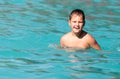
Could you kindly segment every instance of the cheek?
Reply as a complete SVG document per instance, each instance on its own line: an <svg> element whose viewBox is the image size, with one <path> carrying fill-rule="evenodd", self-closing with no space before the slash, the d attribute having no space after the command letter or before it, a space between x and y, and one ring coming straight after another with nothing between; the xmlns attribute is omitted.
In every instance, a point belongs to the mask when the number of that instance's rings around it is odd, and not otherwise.
<svg viewBox="0 0 120 79"><path fill-rule="evenodd" d="M79 25L82 26L83 26L83 22L82 24Z"/></svg>
<svg viewBox="0 0 120 79"><path fill-rule="evenodd" d="M75 25L73 23L69 22L69 25L71 28Z"/></svg>
<svg viewBox="0 0 120 79"><path fill-rule="evenodd" d="M76 24L71 24L70 28L71 27L72 29L75 25Z"/></svg>
<svg viewBox="0 0 120 79"><path fill-rule="evenodd" d="M70 24L72 27L75 26L75 23L70 23Z"/></svg>

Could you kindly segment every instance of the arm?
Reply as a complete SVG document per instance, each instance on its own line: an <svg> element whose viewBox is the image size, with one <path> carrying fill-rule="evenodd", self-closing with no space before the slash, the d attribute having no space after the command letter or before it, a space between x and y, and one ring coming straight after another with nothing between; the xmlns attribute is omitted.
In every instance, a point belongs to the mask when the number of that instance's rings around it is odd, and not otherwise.
<svg viewBox="0 0 120 79"><path fill-rule="evenodd" d="M100 46L99 45L95 39L93 42L91 42L90 46L95 49L97 50L101 50Z"/></svg>
<svg viewBox="0 0 120 79"><path fill-rule="evenodd" d="M101 48L95 39L90 35L89 36L89 43L90 47L91 47L97 50L101 50Z"/></svg>

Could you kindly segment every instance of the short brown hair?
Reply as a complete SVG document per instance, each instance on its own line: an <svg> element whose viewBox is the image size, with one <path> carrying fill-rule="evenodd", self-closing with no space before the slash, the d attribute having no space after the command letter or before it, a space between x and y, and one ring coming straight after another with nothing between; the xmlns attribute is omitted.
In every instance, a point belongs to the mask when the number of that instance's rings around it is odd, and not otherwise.
<svg viewBox="0 0 120 79"><path fill-rule="evenodd" d="M78 9L76 9L72 11L69 16L69 20L71 20L73 14L80 15L84 16L83 17L83 21L85 21L85 15L83 11L84 10Z"/></svg>

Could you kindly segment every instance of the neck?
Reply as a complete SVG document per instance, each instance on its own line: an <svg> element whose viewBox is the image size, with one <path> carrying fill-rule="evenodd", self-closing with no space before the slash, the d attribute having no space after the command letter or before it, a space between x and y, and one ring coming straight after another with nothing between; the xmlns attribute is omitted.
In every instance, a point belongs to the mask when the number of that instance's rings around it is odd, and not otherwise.
<svg viewBox="0 0 120 79"><path fill-rule="evenodd" d="M83 30L77 33L72 32L72 35L75 36L79 37L80 38L82 34Z"/></svg>

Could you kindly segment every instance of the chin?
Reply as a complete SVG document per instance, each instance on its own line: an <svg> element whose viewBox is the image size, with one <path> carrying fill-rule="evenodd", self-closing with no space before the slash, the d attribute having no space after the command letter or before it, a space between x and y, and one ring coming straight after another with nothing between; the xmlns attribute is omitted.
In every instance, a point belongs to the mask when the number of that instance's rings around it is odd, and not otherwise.
<svg viewBox="0 0 120 79"><path fill-rule="evenodd" d="M78 31L74 31L75 34L78 34L80 32Z"/></svg>
<svg viewBox="0 0 120 79"><path fill-rule="evenodd" d="M77 33L81 32L79 31L81 30L75 30L72 32Z"/></svg>

